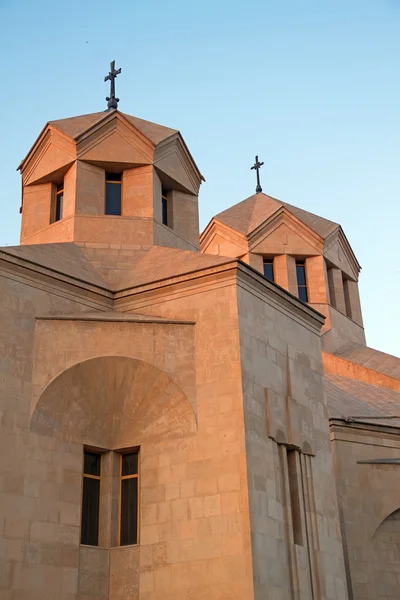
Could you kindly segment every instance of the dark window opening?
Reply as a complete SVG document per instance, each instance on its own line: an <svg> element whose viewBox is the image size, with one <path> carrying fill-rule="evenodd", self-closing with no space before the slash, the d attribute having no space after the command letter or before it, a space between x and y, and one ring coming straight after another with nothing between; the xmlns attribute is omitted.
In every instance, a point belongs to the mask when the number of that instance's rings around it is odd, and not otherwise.
<svg viewBox="0 0 400 600"><path fill-rule="evenodd" d="M167 226L168 226L168 192L163 187L162 192L162 223Z"/></svg>
<svg viewBox="0 0 400 600"><path fill-rule="evenodd" d="M292 523L294 543L298 545L303 545L303 539L301 517L300 492L299 487L299 474L300 464L297 464L297 457L300 459L299 453L291 449L287 449L287 459L288 469L289 487Z"/></svg>
<svg viewBox="0 0 400 600"><path fill-rule="evenodd" d="M56 195L55 212L54 217L54 221L56 222L62 219L63 215L63 204L64 188L64 184L62 184L57 186Z"/></svg>
<svg viewBox="0 0 400 600"><path fill-rule="evenodd" d="M274 282L274 274L273 259L264 259L263 263L263 267L264 277L269 280L269 281Z"/></svg>
<svg viewBox="0 0 400 600"><path fill-rule="evenodd" d="M350 318L352 318L351 303L350 294L349 283L349 279L343 277L343 287L344 293L345 305L346 315Z"/></svg>
<svg viewBox="0 0 400 600"><path fill-rule="evenodd" d="M126 545L137 544L138 538L138 513L139 503L138 499L139 481L139 456L137 451L121 455L121 499L120 522L120 546Z"/></svg>
<svg viewBox="0 0 400 600"><path fill-rule="evenodd" d="M299 299L303 302L308 302L308 295L306 279L305 260L297 260L296 263L296 270L298 289L298 295Z"/></svg>
<svg viewBox="0 0 400 600"><path fill-rule="evenodd" d="M333 269L329 266L327 270L328 282L329 296L330 304L336 308L336 299L333 274Z"/></svg>
<svg viewBox="0 0 400 600"><path fill-rule="evenodd" d="M100 488L100 478L101 458L100 454L92 452L84 451L84 458L83 488L82 503L81 534L81 544L94 546L98 546L99 518Z"/></svg>
<svg viewBox="0 0 400 600"><path fill-rule="evenodd" d="M121 174L106 173L106 198L105 215L112 215L121 216L121 193L122 181Z"/></svg>

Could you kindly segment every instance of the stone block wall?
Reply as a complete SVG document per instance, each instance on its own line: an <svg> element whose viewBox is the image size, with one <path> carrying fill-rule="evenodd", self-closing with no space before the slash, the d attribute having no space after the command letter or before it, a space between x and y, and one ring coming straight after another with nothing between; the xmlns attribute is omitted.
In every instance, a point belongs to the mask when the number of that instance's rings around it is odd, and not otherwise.
<svg viewBox="0 0 400 600"><path fill-rule="evenodd" d="M386 600L395 600L398 596L400 580L399 575L400 554L399 549L400 479L400 443L396 434L392 434L389 427L360 424L348 425L336 419L331 426L331 435L340 510L340 519L345 547L345 558L350 596L351 600L375 600L379 598ZM392 464L397 460L399 464Z"/></svg>

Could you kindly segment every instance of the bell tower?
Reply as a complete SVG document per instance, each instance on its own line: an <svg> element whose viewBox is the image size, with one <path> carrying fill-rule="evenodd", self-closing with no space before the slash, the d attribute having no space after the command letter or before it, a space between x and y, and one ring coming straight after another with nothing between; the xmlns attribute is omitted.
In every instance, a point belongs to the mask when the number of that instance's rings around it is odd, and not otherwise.
<svg viewBox="0 0 400 600"><path fill-rule="evenodd" d="M111 63L111 72L105 79L111 79L112 87L106 111L48 122L19 168L22 176L22 205L21 244L37 244L61 242L94 243L148 246L155 245L198 251L199 244L198 196L202 177L179 131L175 130L122 113L117 108L119 99L115 97L115 64Z"/></svg>

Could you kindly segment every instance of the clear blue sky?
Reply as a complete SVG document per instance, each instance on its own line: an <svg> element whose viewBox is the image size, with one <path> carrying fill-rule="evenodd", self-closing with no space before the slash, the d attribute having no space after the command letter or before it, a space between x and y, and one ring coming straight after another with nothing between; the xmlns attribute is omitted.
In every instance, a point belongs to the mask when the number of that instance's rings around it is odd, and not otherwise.
<svg viewBox="0 0 400 600"><path fill-rule="evenodd" d="M254 193L254 173L249 169L257 152L265 163L262 174L264 192L341 223L363 268L359 282L368 344L395 355L400 353L399 301L400 291L399 219L400 172L400 0L204 0L197 2L190 0L126 0L110 2L103 0L58 1L0 0L0 13L2 70L0 167L1 171L1 203L0 246L18 244L19 232L20 179L15 169L47 121L106 109L107 86L102 82L112 58L123 71L116 84L122 111L181 130L207 182L201 188L200 205L202 229L212 215Z"/></svg>

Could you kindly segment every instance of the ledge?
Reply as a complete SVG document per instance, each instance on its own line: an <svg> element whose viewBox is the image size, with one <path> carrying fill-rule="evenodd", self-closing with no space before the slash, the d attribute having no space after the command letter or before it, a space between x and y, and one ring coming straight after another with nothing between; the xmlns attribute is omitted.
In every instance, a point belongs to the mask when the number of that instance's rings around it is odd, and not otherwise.
<svg viewBox="0 0 400 600"><path fill-rule="evenodd" d="M53 321L51 320L70 321L86 321L109 322L123 322L144 323L163 324L186 325L195 325L195 321L190 321L164 318L155 316L145 315L134 313L126 313L111 311L106 311L102 312L95 312L63 314L37 315L35 318L38 320Z"/></svg>

